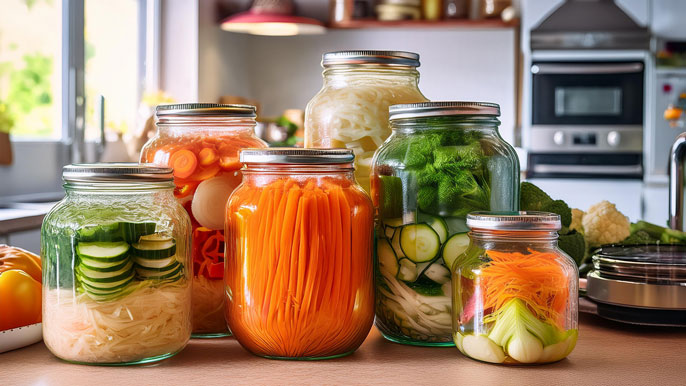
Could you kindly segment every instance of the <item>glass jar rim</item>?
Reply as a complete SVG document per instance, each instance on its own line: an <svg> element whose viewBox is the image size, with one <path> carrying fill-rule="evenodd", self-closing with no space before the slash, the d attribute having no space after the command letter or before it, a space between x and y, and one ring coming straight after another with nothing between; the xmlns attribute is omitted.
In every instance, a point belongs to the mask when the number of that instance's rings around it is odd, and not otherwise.
<svg viewBox="0 0 686 386"><path fill-rule="evenodd" d="M113 191L170 189L174 188L173 175L173 169L152 164L126 163L91 163L89 164L72 164L64 166L62 176L65 189L71 189L93 191L104 190Z"/></svg>
<svg viewBox="0 0 686 386"><path fill-rule="evenodd" d="M473 231L497 231L520 232L558 232L561 228L561 217L557 214L549 212L530 211L508 212L490 212L480 211L467 214L466 225Z"/></svg>
<svg viewBox="0 0 686 386"><path fill-rule="evenodd" d="M301 148L273 147L275 148L248 148L240 150L239 158L240 162L247 165L254 164L259 164L263 165L268 164L279 165L296 166L300 165L307 166L351 164L354 160L354 152L350 149L331 149L309 148L305 149Z"/></svg>
<svg viewBox="0 0 686 386"><path fill-rule="evenodd" d="M500 107L497 103L487 102L459 101L433 101L426 102L399 104L389 106L389 121L404 119L455 116L485 117L494 118L500 116Z"/></svg>

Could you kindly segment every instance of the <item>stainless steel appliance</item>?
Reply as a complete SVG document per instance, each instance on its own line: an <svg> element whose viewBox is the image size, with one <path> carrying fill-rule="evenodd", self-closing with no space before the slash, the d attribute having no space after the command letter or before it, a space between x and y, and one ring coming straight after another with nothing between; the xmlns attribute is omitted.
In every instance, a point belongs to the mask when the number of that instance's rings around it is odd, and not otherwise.
<svg viewBox="0 0 686 386"><path fill-rule="evenodd" d="M587 296L597 304L596 314L606 318L629 323L653 325L686 326L686 247L679 245L646 245L648 246L602 247L593 257L593 269L587 276Z"/></svg>
<svg viewBox="0 0 686 386"><path fill-rule="evenodd" d="M581 177L642 178L643 122L644 118L645 72L644 63L640 61L600 61L587 59L572 61L533 61L531 67L532 86L531 99L531 116L528 177Z"/></svg>
<svg viewBox="0 0 686 386"><path fill-rule="evenodd" d="M529 31L530 53L526 62L525 83L526 96L523 130L523 141L528 153L527 178L568 178L573 177L643 179L643 142L647 100L647 74L651 64L649 60L650 33L648 27L639 25L612 0L568 0L561 3Z"/></svg>

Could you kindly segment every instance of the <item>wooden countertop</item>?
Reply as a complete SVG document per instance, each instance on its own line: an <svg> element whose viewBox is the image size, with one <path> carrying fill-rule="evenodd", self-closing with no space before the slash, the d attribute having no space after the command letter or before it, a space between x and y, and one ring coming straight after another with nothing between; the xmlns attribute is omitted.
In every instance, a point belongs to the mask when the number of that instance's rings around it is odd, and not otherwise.
<svg viewBox="0 0 686 386"><path fill-rule="evenodd" d="M174 357L155 365L127 367L107 367L74 365L62 362L51 355L42 343L0 355L0 384L4 386L25 385L205 385L228 384L358 384L421 385L425 384L494 385L656 385L661 386L686 384L686 329L659 329L628 326L606 321L590 315L581 315L579 342L569 358L557 363L541 366L508 367L484 364L464 358L455 348L430 348L406 346L388 342L374 329L360 349L351 356L334 360L309 362L268 360L248 354L234 339L204 340L192 340L184 351Z"/></svg>

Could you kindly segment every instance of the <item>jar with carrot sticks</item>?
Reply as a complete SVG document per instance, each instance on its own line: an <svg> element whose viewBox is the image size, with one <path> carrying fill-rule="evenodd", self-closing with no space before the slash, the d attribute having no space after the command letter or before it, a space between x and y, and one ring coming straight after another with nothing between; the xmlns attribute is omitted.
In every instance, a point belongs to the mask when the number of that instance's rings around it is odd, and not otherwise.
<svg viewBox="0 0 686 386"><path fill-rule="evenodd" d="M224 316L224 292L223 285L224 263L224 211L229 196L242 180L238 155L241 148L267 147L265 143L254 135L256 111L254 106L200 103L159 105L156 110L158 133L142 148L141 161L166 166L173 168L175 186L174 195L190 215L192 223L193 293L193 337L217 337L230 335Z"/></svg>
<svg viewBox="0 0 686 386"><path fill-rule="evenodd" d="M469 247L457 259L452 267L453 297L453 335L456 346L466 356L483 362L509 364L539 364L559 361L568 356L575 347L578 334L578 268L572 259L557 247L557 232L561 226L559 215L545 212L521 212L517 213L473 212L467 216L467 225L471 230Z"/></svg>
<svg viewBox="0 0 686 386"><path fill-rule="evenodd" d="M355 181L353 174L353 151L346 149L303 149L274 148L241 150L240 158L245 164L243 184L234 191L227 206L226 233L226 292L228 298L226 316L231 330L240 344L252 353L265 357L283 359L325 359L346 355L358 348L368 334L374 318L374 296L372 251L373 237L373 211L370 199Z"/></svg>

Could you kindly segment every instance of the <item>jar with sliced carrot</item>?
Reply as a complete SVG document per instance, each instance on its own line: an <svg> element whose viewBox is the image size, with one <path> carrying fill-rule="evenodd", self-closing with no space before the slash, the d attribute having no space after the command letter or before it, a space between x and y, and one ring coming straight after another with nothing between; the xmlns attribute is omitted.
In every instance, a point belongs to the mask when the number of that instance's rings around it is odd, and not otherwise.
<svg viewBox="0 0 686 386"><path fill-rule="evenodd" d="M544 212L474 212L467 216L466 224L471 230L469 247L452 263L453 303L453 336L456 346L466 356L483 362L503 364L539 364L559 361L568 356L575 347L578 334L578 270L574 261L557 247L557 231L561 228L560 215Z"/></svg>
<svg viewBox="0 0 686 386"><path fill-rule="evenodd" d="M175 186L174 195L190 215L192 223L193 289L193 337L217 337L230 335L224 315L224 292L223 285L224 263L224 211L229 195L240 183L242 178L240 170L242 166L238 158L239 150L243 148L267 147L265 143L254 135L255 116L255 106L195 103L191 104L162 105L157 107L156 114L158 133L144 147L141 154L141 162L153 163L173 168Z"/></svg>
<svg viewBox="0 0 686 386"><path fill-rule="evenodd" d="M246 166L242 185L234 191L227 206L226 233L226 265L227 321L237 341L250 352L264 357L286 359L324 359L347 355L359 347L369 332L374 316L373 262L372 257L373 212L371 200L356 183L353 174L353 151L346 149L272 149L241 150L241 160Z"/></svg>

